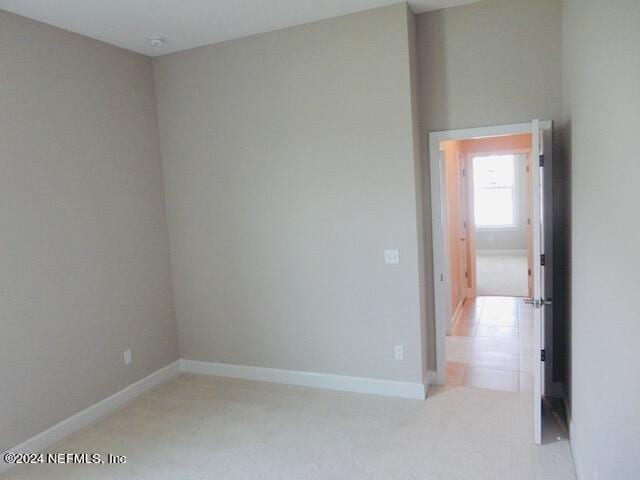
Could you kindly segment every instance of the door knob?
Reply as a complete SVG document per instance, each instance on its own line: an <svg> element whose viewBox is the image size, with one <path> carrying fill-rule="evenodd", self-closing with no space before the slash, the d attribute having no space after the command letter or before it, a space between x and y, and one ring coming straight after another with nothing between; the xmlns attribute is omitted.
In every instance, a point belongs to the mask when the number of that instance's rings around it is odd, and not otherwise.
<svg viewBox="0 0 640 480"><path fill-rule="evenodd" d="M537 308L544 305L550 305L552 304L552 300L551 298L547 300L541 299L536 299L528 297L523 298L523 303L532 305Z"/></svg>

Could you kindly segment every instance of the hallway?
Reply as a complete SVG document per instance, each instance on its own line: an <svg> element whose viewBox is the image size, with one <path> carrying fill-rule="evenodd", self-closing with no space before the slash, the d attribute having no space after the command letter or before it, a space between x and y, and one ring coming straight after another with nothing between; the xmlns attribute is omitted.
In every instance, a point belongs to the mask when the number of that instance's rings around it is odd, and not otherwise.
<svg viewBox="0 0 640 480"><path fill-rule="evenodd" d="M530 392L533 386L533 308L523 303L520 297L477 297L467 299L462 314L452 329L451 335L446 337L447 385L463 385L480 388L516 392Z"/></svg>

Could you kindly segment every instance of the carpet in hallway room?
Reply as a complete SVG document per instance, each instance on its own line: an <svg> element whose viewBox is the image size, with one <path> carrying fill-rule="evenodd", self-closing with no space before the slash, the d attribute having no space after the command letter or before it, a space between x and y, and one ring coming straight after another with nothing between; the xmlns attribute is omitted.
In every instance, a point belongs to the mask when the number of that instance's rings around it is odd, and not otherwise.
<svg viewBox="0 0 640 480"><path fill-rule="evenodd" d="M51 447L51 452L84 452L127 455L127 463L123 465L31 465L17 468L0 477L4 480L82 480L105 479L185 480L214 479L299 480L336 479L557 480L575 479L569 444L565 439L537 447L532 443L531 396L463 387L442 389L426 401L410 400L193 375L181 375L128 404L122 408Z"/></svg>
<svg viewBox="0 0 640 480"><path fill-rule="evenodd" d="M526 256L477 255L476 260L477 296L503 296L522 297L527 296L528 284L528 278L527 273L528 269Z"/></svg>

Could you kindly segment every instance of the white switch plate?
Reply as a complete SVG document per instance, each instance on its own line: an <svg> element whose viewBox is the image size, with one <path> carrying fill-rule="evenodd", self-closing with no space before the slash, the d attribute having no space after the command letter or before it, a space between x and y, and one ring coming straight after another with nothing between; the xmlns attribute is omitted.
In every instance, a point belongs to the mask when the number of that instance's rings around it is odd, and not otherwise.
<svg viewBox="0 0 640 480"><path fill-rule="evenodd" d="M124 351L123 356L125 365L128 365L132 363L132 353L130 349Z"/></svg>
<svg viewBox="0 0 640 480"><path fill-rule="evenodd" d="M404 346L402 345L395 345L394 350L394 356L396 360L404 360Z"/></svg>
<svg viewBox="0 0 640 480"><path fill-rule="evenodd" d="M399 250L395 249L386 249L385 248L384 253L385 264L399 264Z"/></svg>

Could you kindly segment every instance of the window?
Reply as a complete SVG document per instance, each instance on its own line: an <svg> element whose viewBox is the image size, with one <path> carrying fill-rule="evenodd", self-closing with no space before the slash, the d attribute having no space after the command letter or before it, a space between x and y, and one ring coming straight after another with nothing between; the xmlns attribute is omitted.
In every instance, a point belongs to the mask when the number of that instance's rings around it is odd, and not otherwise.
<svg viewBox="0 0 640 480"><path fill-rule="evenodd" d="M492 155L490 156L473 156L474 211L475 225L479 228L503 228L516 227L515 178L515 155Z"/></svg>

